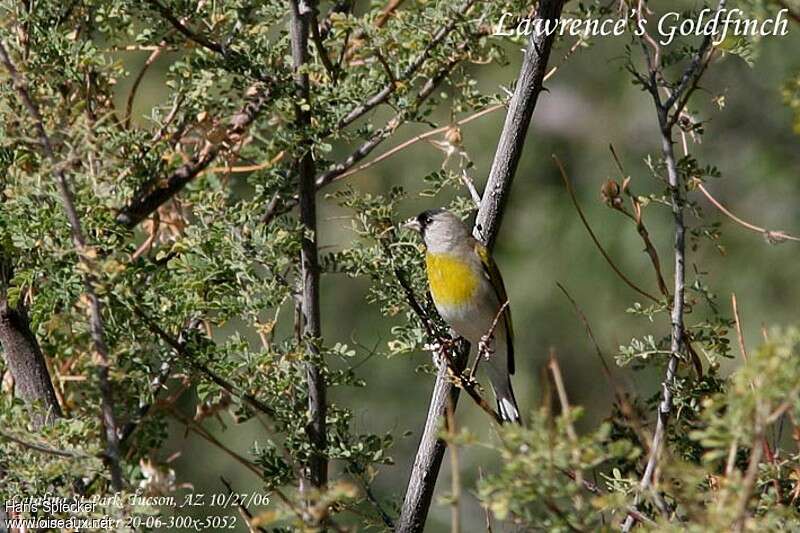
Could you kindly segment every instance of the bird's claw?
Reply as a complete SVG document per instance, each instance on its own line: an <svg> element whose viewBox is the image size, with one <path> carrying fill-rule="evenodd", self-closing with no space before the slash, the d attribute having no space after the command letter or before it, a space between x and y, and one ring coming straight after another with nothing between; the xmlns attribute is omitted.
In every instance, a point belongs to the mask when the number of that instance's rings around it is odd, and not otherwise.
<svg viewBox="0 0 800 533"><path fill-rule="evenodd" d="M494 352L493 348L491 346L491 340L488 336L484 336L478 343L478 357L482 357L488 360Z"/></svg>

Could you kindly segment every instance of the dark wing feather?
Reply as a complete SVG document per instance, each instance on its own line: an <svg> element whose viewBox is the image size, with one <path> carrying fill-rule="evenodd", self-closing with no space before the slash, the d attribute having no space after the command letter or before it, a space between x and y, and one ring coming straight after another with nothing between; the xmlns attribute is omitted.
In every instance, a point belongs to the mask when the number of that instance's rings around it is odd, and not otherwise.
<svg viewBox="0 0 800 533"><path fill-rule="evenodd" d="M474 248L481 261L484 273L494 289L498 299L499 305L503 305L508 299L500 271L485 246L477 241ZM511 316L510 306L506 305L502 316L505 321L507 339L508 363L509 374L514 374L515 369L514 360L514 348L513 343L514 337Z"/></svg>

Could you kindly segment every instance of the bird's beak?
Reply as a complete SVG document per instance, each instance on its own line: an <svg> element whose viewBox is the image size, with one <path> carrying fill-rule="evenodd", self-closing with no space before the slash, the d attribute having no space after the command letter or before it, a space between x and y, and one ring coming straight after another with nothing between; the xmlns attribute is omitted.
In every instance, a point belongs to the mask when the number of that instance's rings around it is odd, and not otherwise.
<svg viewBox="0 0 800 533"><path fill-rule="evenodd" d="M408 229L418 232L421 232L422 228L421 224L419 222L416 218L411 218L401 225L402 227Z"/></svg>

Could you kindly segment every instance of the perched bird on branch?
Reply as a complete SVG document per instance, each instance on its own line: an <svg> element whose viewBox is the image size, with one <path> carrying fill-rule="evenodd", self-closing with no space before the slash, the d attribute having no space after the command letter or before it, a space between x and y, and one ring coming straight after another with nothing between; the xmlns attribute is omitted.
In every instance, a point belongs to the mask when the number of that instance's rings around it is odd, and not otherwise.
<svg viewBox="0 0 800 533"><path fill-rule="evenodd" d="M513 336L510 310L504 285L500 272L486 247L472 237L469 230L455 214L443 209L436 209L423 212L406 223L404 227L420 232L426 245L426 268L431 294L436 308L443 319L460 335L479 348L476 357L487 357L486 370L497 400L498 409L501 419L505 422L522 423L509 376L514 373Z"/></svg>

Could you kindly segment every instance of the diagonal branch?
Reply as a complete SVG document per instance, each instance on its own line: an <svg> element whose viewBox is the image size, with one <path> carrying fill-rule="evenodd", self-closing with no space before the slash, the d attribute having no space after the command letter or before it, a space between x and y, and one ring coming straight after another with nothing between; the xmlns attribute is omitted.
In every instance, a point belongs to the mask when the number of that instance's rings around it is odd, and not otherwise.
<svg viewBox="0 0 800 533"><path fill-rule="evenodd" d="M437 48L455 28L464 14L475 4L476 0L467 0L458 10L449 23L438 30L423 50L401 74L398 79L405 82L409 81L428 59L433 51ZM391 96L397 87L397 83L393 79L379 91L354 108L337 123L335 130L341 130L354 122L368 112L384 102Z"/></svg>
<svg viewBox="0 0 800 533"><path fill-rule="evenodd" d="M152 179L138 189L127 206L121 209L116 218L117 222L129 228L134 227L179 192L191 181L206 169L227 146L226 141L222 141L208 145L188 162L177 169L166 177L159 177ZM274 97L274 93L264 88L234 116L225 135L225 140L237 138L245 133L255 120L261 111Z"/></svg>
<svg viewBox="0 0 800 533"><path fill-rule="evenodd" d="M44 154L53 167L52 171L72 233L72 239L81 264L85 268L84 282L89 311L89 327L94 351L99 360L98 373L100 387L102 419L105 428L106 446L105 460L110 471L112 487L116 490L121 490L123 486L122 473L120 468L118 427L114 412L112 389L109 376L110 364L108 350L105 340L102 313L102 304L95 291L97 279L94 273L96 269L91 258L92 252L87 245L74 201L68 178L64 170L63 163L58 158L45 128L39 109L27 90L27 84L12 62L3 43L0 41L0 59L11 76L15 88L20 99L32 118Z"/></svg>
<svg viewBox="0 0 800 533"><path fill-rule="evenodd" d="M598 239L587 220L579 204L570 180L563 165L558 157L553 155L553 159L559 169L561 176L566 188L583 224L596 246L612 269L628 286L641 295L659 304L659 299L639 287L632 281L619 269L605 249L600 243Z"/></svg>
<svg viewBox="0 0 800 533"><path fill-rule="evenodd" d="M317 188L323 187L334 181L368 155L381 143L393 134L399 126L405 122L413 112L417 110L420 106L447 77L452 69L461 61L462 57L458 56L442 67L438 73L427 81L418 94L412 106L401 111L388 121L386 125L375 133L342 162L317 177L315 181Z"/></svg>
<svg viewBox="0 0 800 533"><path fill-rule="evenodd" d="M95 457L91 455L78 450L65 450L53 448L42 444L26 441L7 432L0 430L0 439L5 439L20 446L37 452L64 458L80 460L92 459Z"/></svg>
<svg viewBox="0 0 800 533"><path fill-rule="evenodd" d="M157 0L144 0L152 7L179 32L190 40L207 49L223 56L227 56L229 52L224 46L219 43L213 41L202 35L190 29L167 7L162 4Z"/></svg>
<svg viewBox="0 0 800 533"><path fill-rule="evenodd" d="M543 81L554 38L553 34L548 35L535 33L531 37L523 60L514 94L511 100L499 143L473 231L474 235L491 249L498 234L502 217L538 96L543 89ZM411 473L396 530L401 533L423 531L446 445L439 437L439 421L445 418L448 401L455 407L458 399L458 390L447 378L447 369L443 368L437 375L425 425ZM536 18L546 20L557 20L560 16L564 0L541 0ZM469 349L462 349L456 355L456 363L466 366Z"/></svg>
<svg viewBox="0 0 800 533"><path fill-rule="evenodd" d="M204 376L232 396L240 399L243 403L247 403L252 408L274 418L274 410L269 406L249 393L240 391L232 384L206 366L197 361L197 357L188 350L185 343L171 336L158 325L148 314L135 304L131 304L132 311L147 325L149 330L175 351L185 362L188 366Z"/></svg>
<svg viewBox="0 0 800 533"><path fill-rule="evenodd" d="M344 160L315 178L315 183L318 190L338 180L348 176L352 173L353 168L383 142L394 134L422 104L447 77L456 65L464 59L461 55L467 47L463 44L459 49L459 53L449 61L432 77L428 79L420 90L412 105L398 112L381 128L376 131ZM287 212L298 204L298 196L291 197L281 202L277 194L261 217L261 223L267 224L276 217Z"/></svg>

